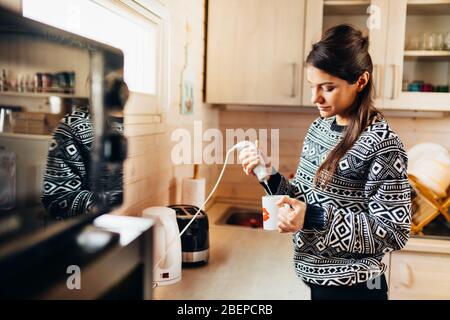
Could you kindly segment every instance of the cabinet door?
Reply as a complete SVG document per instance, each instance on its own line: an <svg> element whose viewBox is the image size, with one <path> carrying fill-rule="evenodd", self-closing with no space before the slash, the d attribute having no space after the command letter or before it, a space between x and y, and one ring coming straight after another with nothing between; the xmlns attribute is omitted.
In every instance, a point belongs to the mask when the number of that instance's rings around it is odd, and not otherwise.
<svg viewBox="0 0 450 320"><path fill-rule="evenodd" d="M208 2L207 72L206 79L206 99L207 103L238 104L285 105L301 105L301 88L304 34L304 24L305 0L213 0Z"/></svg>
<svg viewBox="0 0 450 320"><path fill-rule="evenodd" d="M391 253L391 257L389 298L394 300L401 299L450 299L450 254L444 254L401 251Z"/></svg>
<svg viewBox="0 0 450 320"><path fill-rule="evenodd" d="M369 14L367 21L367 26L369 30L369 52L371 56L373 65L373 71L372 78L375 90L374 103L377 108L383 108L384 104L383 93L383 86L385 73L386 57L386 42L388 31L388 14L389 5L388 0L372 0L370 5L365 12Z"/></svg>
<svg viewBox="0 0 450 320"><path fill-rule="evenodd" d="M446 0L433 1L425 0L408 1L404 0L389 1L389 31L387 40L384 97L384 107L391 109L428 110L441 110L446 111L450 110L450 95L449 91L450 73L450 43L445 44L445 40L450 41L450 1Z"/></svg>
<svg viewBox="0 0 450 320"><path fill-rule="evenodd" d="M334 26L345 23L353 25L362 30L363 34L369 37L370 44L369 49L371 55L374 68L373 76L375 89L375 105L380 108L383 107L382 89L384 76L384 66L386 62L386 41L388 29L388 0L354 1L355 0L340 1L318 0L307 0L306 7L305 42L305 60L314 43L320 40L322 33ZM312 106L311 97L311 91L306 79L306 70L304 70L303 89L303 97L302 101L304 106Z"/></svg>
<svg viewBox="0 0 450 320"><path fill-rule="evenodd" d="M306 3L305 30L305 38L304 59L305 61L312 48L313 44L320 40L323 32L323 12L324 0L307 0ZM307 81L306 74L306 64L304 61L303 66L303 77L302 81L303 91L302 104L305 106L313 106L311 100L312 96L311 89Z"/></svg>

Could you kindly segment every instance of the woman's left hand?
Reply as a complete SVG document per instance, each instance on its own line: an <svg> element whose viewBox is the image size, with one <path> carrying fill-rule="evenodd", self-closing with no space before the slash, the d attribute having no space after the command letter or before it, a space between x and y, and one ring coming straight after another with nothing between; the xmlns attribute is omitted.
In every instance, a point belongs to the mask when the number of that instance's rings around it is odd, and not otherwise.
<svg viewBox="0 0 450 320"><path fill-rule="evenodd" d="M279 223L278 224L278 231L281 233L292 232L294 233L303 228L305 216L306 207L305 203L296 199L285 196L277 202L277 206L280 208L278 216ZM284 207L286 203L288 206L292 207L288 209Z"/></svg>

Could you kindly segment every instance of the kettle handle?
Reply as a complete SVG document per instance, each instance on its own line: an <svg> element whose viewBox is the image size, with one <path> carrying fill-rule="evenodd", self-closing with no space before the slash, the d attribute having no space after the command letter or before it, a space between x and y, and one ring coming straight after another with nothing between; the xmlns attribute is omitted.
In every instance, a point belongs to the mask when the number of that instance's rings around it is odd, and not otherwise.
<svg viewBox="0 0 450 320"><path fill-rule="evenodd" d="M160 260L159 263L159 267L163 269L165 268L166 256L166 242L167 233L165 232L165 228L164 226L162 217L159 217L159 221L160 225L157 229L157 237L155 242L157 246L157 248L156 252L160 253L159 254L159 257L156 258Z"/></svg>
<svg viewBox="0 0 450 320"><path fill-rule="evenodd" d="M170 263L169 254L169 250L171 249L173 250L172 246L173 246L176 239L178 227L177 223L174 221L174 217L169 214L163 214L159 216L165 235L164 236L164 241L161 241L161 245L163 256L160 263L161 268L167 268L166 263Z"/></svg>

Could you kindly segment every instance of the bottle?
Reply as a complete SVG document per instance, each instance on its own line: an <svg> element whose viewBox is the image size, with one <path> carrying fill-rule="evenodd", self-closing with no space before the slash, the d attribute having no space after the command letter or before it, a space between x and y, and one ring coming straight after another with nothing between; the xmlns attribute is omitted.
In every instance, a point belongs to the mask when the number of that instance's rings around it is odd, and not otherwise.
<svg viewBox="0 0 450 320"><path fill-rule="evenodd" d="M35 74L35 78L34 81L35 87L34 91L37 92L42 92L43 78L41 77L43 77L42 73L39 72Z"/></svg>
<svg viewBox="0 0 450 320"><path fill-rule="evenodd" d="M49 73L43 73L42 76L42 91L45 92L51 92L52 80L52 75Z"/></svg>
<svg viewBox="0 0 450 320"><path fill-rule="evenodd" d="M7 83L6 70L4 69L2 69L2 71L0 75L0 92L7 91Z"/></svg>
<svg viewBox="0 0 450 320"><path fill-rule="evenodd" d="M33 86L34 88L33 84L32 77L31 78L29 74L27 74L25 80L25 88L26 92L32 92L33 90Z"/></svg>
<svg viewBox="0 0 450 320"><path fill-rule="evenodd" d="M68 73L68 81L67 85L68 89L67 93L74 94L75 92L75 87L76 73L73 71L69 72Z"/></svg>
<svg viewBox="0 0 450 320"><path fill-rule="evenodd" d="M449 31L445 34L444 43L444 50L450 50L450 31Z"/></svg>
<svg viewBox="0 0 450 320"><path fill-rule="evenodd" d="M25 84L25 76L21 74L19 74L18 77L18 91L21 92L25 92L26 85Z"/></svg>

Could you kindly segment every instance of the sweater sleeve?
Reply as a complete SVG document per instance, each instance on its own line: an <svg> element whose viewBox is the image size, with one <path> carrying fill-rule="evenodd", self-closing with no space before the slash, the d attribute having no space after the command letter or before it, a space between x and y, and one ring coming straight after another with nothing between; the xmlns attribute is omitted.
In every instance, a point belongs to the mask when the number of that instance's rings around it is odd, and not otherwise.
<svg viewBox="0 0 450 320"><path fill-rule="evenodd" d="M91 213L94 203L99 204L99 208L105 212L123 202L123 173L121 167L114 167L110 168L105 165L100 166L100 177L102 184L106 189L95 193L91 191L90 171L90 148L86 147L82 142L76 131L65 128L65 130L56 130L48 153L46 171L44 175L44 185L42 197L42 202L48 213L52 218L61 219Z"/></svg>
<svg viewBox="0 0 450 320"><path fill-rule="evenodd" d="M289 197L297 199L301 201L306 202L304 189L300 181L300 177L302 176L302 169L300 165L302 158L306 141L309 134L309 130L303 142L303 149L300 155L299 162L296 173L293 179L289 179L284 176L272 167L272 174L268 182L268 187L263 183L261 183L267 194L278 195L288 195Z"/></svg>
<svg viewBox="0 0 450 320"><path fill-rule="evenodd" d="M93 193L89 191L87 179L88 171L86 164L88 160L83 158L83 153L82 148L73 135L69 135L67 131L60 131L57 129L53 135L53 139L48 153L46 170L44 176L44 185L42 197L42 202L48 213L52 217L58 219L66 218L88 213L94 199Z"/></svg>
<svg viewBox="0 0 450 320"><path fill-rule="evenodd" d="M368 177L365 187L365 196L367 200L367 210L355 204L343 207L329 205L324 207L325 223L323 233L323 245L333 247L338 251L366 254L373 254L384 253L403 248L409 238L411 217L411 191L407 176L407 156L400 141L395 138L382 142L374 148L369 168Z"/></svg>
<svg viewBox="0 0 450 320"><path fill-rule="evenodd" d="M274 168L269 180L268 181L268 187L263 183L261 183L267 194L278 195L288 195L289 197L298 199L302 201L305 201L303 197L303 193L301 190L300 183L296 179L290 180L278 172ZM270 189L270 194L268 189L268 188Z"/></svg>

